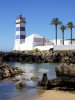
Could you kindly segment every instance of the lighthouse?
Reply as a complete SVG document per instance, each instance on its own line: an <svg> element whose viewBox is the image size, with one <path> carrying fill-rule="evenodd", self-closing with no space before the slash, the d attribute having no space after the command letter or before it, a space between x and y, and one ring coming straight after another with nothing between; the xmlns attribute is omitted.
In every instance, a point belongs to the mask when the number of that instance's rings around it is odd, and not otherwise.
<svg viewBox="0 0 75 100"><path fill-rule="evenodd" d="M24 43L25 43L26 34L25 33L25 25L26 23L25 18L22 17L22 15L19 15L16 19L16 30L15 43L14 50L20 50L20 45Z"/></svg>
<svg viewBox="0 0 75 100"><path fill-rule="evenodd" d="M25 28L26 23L25 18L21 15L19 15L16 19L16 28L15 37L15 41L13 50L22 51L29 50L33 50L37 48L40 50L50 50L48 49L53 48L53 46L52 42L49 41L51 40L49 40L44 37L37 34L33 34L29 36L26 37L26 33Z"/></svg>

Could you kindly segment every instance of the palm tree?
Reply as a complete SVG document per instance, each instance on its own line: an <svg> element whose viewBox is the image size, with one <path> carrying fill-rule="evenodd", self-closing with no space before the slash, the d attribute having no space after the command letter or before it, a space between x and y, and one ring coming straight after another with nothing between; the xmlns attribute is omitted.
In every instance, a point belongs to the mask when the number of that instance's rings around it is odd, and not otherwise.
<svg viewBox="0 0 75 100"><path fill-rule="evenodd" d="M62 22L58 20L60 19L56 18L53 18L51 22L51 25L55 25L56 35L55 33L56 44L57 46L57 26L61 24Z"/></svg>
<svg viewBox="0 0 75 100"><path fill-rule="evenodd" d="M62 32L62 36L63 44L64 46L64 31L66 30L66 26L65 25L61 25L60 29Z"/></svg>
<svg viewBox="0 0 75 100"><path fill-rule="evenodd" d="M72 43L72 30L74 27L74 25L72 21L70 22L68 22L67 27L70 29L71 33L71 45Z"/></svg>

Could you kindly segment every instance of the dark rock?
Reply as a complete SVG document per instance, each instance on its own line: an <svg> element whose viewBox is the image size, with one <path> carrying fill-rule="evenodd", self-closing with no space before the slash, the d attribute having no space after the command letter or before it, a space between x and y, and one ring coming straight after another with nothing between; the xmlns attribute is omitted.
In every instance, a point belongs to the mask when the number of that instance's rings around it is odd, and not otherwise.
<svg viewBox="0 0 75 100"><path fill-rule="evenodd" d="M25 62L34 63L43 63L50 62L59 63L60 62L71 63L75 64L75 51L71 50L73 51L52 51L54 52L50 51L41 51L37 52L33 50L34 51L19 51L5 52L0 52L0 61L6 61L4 62L13 61Z"/></svg>
<svg viewBox="0 0 75 100"><path fill-rule="evenodd" d="M48 81L47 74L45 73L43 73L42 80L37 84L41 86L46 86L46 85Z"/></svg>
<svg viewBox="0 0 75 100"><path fill-rule="evenodd" d="M63 63L63 64L58 65L55 70L56 70L56 72L57 78L49 80L48 81L47 75L48 74L44 73L41 81L39 83L38 81L38 86L40 86L45 87L43 88L48 90L49 89L54 89L54 88L62 90L64 89L65 90L74 90L75 88L75 65L71 64L70 65L68 64Z"/></svg>
<svg viewBox="0 0 75 100"><path fill-rule="evenodd" d="M24 85L22 82L17 82L16 84L16 88L19 89L23 89Z"/></svg>

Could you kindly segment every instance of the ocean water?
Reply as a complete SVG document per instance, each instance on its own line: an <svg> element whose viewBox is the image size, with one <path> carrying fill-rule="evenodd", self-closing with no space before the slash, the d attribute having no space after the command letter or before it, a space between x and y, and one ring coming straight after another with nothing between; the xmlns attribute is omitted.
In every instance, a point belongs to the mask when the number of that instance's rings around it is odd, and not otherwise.
<svg viewBox="0 0 75 100"><path fill-rule="evenodd" d="M25 84L25 87L22 89L16 89L16 83L9 80L7 80L0 82L0 100L35 100L36 97L40 95L41 92L42 94L42 90L37 89L37 83L40 79L41 80L43 73L47 73L49 79L52 79L56 77L55 70L55 66L59 65L58 64L52 63L51 64L49 63L35 64L20 63L18 62L9 62L9 64L15 67L20 67L18 68L24 69L22 70L26 72L22 75L19 75L15 77L17 78ZM38 77L39 80L33 81L31 79L32 76L34 76Z"/></svg>

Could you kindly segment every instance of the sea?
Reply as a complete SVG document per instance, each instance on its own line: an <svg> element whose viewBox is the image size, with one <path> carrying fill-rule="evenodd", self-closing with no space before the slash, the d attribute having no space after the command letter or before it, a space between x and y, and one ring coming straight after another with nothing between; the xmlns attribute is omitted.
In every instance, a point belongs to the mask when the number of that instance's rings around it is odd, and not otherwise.
<svg viewBox="0 0 75 100"><path fill-rule="evenodd" d="M0 100L34 100L44 92L44 90L42 89L37 88L37 84L39 80L40 81L42 78L43 73L47 73L48 79L52 79L56 78L55 67L59 64L55 63L39 63L41 64L35 63L32 64L28 63L13 62L9 62L7 63L13 66L14 67L18 67L20 68L25 72L21 75L16 76L16 79L18 79L25 84L24 88L22 89L17 89L16 86L16 82L11 81L11 79L7 79L3 81L0 82ZM38 77L38 79L34 81L35 80L31 80L31 77L35 77L33 76Z"/></svg>

